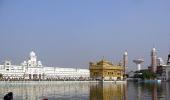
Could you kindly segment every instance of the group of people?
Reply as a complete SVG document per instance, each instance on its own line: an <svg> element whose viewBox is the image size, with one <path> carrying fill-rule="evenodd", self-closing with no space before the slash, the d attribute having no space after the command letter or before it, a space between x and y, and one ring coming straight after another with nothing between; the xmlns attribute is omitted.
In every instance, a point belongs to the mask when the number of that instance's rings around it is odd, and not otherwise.
<svg viewBox="0 0 170 100"><path fill-rule="evenodd" d="M14 93L10 92L8 93L4 96L4 100L13 100L13 94ZM49 100L46 98L42 99L45 100Z"/></svg>

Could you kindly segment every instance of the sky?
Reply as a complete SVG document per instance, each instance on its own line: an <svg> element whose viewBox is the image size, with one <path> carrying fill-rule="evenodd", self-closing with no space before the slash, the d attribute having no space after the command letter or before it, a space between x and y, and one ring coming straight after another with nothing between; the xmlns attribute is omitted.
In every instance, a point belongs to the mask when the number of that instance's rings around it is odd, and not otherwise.
<svg viewBox="0 0 170 100"><path fill-rule="evenodd" d="M142 66L142 68L147 68L148 65L150 65L150 51L154 46L157 50L158 57L162 57L166 61L170 48L170 1L168 0L127 0L123 1L119 0L1 0L0 3L0 61L1 65L5 60L10 60L14 64L19 64L25 60L27 60L31 51L35 51L37 55L39 60L41 60L44 66L66 67L83 68L88 68L90 61L96 62L103 58L110 61L116 65L122 58L124 51L128 51L128 66L129 70L133 70L137 69L135 63L134 65L133 60L139 58L143 58L145 62Z"/></svg>

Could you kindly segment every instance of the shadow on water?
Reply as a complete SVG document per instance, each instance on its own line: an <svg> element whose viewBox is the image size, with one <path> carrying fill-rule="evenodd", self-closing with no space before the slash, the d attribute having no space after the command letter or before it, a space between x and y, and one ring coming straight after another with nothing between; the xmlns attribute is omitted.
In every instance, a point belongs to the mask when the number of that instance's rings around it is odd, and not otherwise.
<svg viewBox="0 0 170 100"><path fill-rule="evenodd" d="M16 83L10 82L1 82L0 85L0 100L3 100L4 95L11 91L12 91L14 96L14 100L43 100L44 98L48 98L48 100L161 100L168 100L170 96L170 82L164 83L163 81L161 84L155 83L140 83L134 82L120 83L107 83L87 82L24 82L14 82Z"/></svg>

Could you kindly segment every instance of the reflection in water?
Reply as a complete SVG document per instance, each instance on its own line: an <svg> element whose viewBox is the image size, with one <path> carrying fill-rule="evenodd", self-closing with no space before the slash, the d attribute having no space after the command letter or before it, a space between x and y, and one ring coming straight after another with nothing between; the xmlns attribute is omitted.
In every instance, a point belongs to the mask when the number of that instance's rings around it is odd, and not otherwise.
<svg viewBox="0 0 170 100"><path fill-rule="evenodd" d="M170 84L169 82L165 82L164 84L164 82L157 84L159 83L138 83L128 82L128 99L131 100L169 100L170 94L169 88Z"/></svg>
<svg viewBox="0 0 170 100"><path fill-rule="evenodd" d="M12 91L14 94L14 99L17 100L42 100L44 98L48 98L50 100L63 99L67 99L71 98L72 100L81 98L85 100L89 99L88 98L89 92L88 93L89 88L89 84L76 82L28 82L26 83L6 83L0 84L0 98L3 98L4 94L5 94L10 91Z"/></svg>
<svg viewBox="0 0 170 100"><path fill-rule="evenodd" d="M121 84L109 83L101 83L97 84L91 84L90 87L90 100L124 100L125 96L124 88L125 84Z"/></svg>
<svg viewBox="0 0 170 100"><path fill-rule="evenodd" d="M47 98L50 100L161 100L168 100L170 96L170 83L163 83L159 84L153 83L136 83L132 82L122 83L105 83L85 82L0 82L0 100L2 100L3 96L8 92L12 91L14 94L14 100L42 100L43 98Z"/></svg>
<svg viewBox="0 0 170 100"><path fill-rule="evenodd" d="M157 85L155 84L153 84L152 89L152 100L157 100Z"/></svg>

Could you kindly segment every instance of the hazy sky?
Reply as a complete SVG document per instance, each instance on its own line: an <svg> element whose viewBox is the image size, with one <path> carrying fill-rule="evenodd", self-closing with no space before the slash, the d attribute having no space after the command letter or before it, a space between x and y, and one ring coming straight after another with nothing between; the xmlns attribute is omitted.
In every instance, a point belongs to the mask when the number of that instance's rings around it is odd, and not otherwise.
<svg viewBox="0 0 170 100"><path fill-rule="evenodd" d="M43 65L63 67L73 67L88 68L89 61L97 61L104 57L109 60L116 64L122 59L122 55L125 50L129 51L128 52L129 58L129 69L136 69L135 65L131 60L138 58L143 58L145 61L143 65L144 66L150 65L150 54L151 48L155 45L158 51L158 55L162 57L165 61L167 59L167 55L169 51L170 47L170 0L127 0L123 1L117 0L0 0L0 60L1 64L5 59L11 60L15 64L20 64L24 60L28 59L29 51L35 51L39 59L42 61Z"/></svg>

